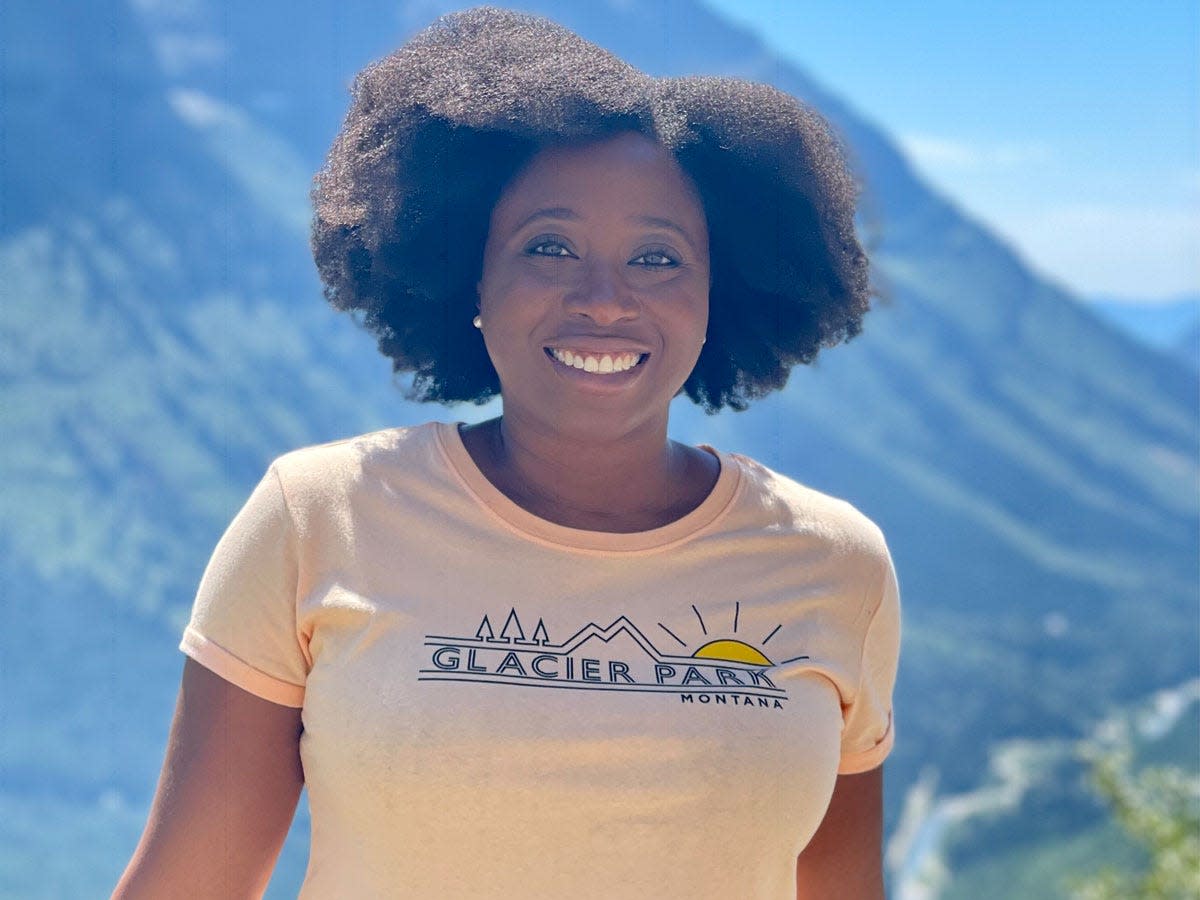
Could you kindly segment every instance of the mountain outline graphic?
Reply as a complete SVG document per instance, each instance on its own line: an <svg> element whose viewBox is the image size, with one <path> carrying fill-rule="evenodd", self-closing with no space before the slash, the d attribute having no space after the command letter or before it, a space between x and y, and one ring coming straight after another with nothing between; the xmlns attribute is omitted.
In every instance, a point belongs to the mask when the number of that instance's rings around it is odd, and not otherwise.
<svg viewBox="0 0 1200 900"><path fill-rule="evenodd" d="M607 626L601 626L594 622L588 622L563 642L557 644L550 642L543 620L539 618L533 639L527 639L515 607L510 610L500 637L495 637L486 613L474 637L443 635L426 635L425 645L449 643L462 647L496 649L506 646L560 656L570 655L595 638L607 644L622 633L627 634L652 661L670 664L676 664L731 667L759 671L776 666L763 666L736 660L708 659L664 653L623 613ZM509 636L514 631L518 637Z"/></svg>

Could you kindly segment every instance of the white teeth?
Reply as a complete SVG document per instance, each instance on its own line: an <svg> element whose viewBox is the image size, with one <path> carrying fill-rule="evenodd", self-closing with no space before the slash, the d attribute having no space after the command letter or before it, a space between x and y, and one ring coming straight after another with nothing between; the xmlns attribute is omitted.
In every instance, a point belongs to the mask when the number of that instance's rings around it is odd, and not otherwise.
<svg viewBox="0 0 1200 900"><path fill-rule="evenodd" d="M554 348L549 352L559 361L565 365L596 374L612 374L627 371L637 365L642 360L642 355L637 353L605 354L598 356Z"/></svg>

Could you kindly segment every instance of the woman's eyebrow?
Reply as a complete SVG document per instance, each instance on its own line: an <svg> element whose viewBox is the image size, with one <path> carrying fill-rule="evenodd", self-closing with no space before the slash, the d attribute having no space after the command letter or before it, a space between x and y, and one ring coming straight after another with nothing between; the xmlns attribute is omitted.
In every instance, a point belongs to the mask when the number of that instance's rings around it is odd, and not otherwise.
<svg viewBox="0 0 1200 900"><path fill-rule="evenodd" d="M681 237L695 250L696 245L689 233L681 226L671 219L647 215L631 216L629 220L641 225L669 230L675 232Z"/></svg>
<svg viewBox="0 0 1200 900"><path fill-rule="evenodd" d="M574 221L578 220L582 217L572 209L565 207L549 207L536 210L526 217L516 226L514 230L519 231L534 221L540 218L544 218Z"/></svg>

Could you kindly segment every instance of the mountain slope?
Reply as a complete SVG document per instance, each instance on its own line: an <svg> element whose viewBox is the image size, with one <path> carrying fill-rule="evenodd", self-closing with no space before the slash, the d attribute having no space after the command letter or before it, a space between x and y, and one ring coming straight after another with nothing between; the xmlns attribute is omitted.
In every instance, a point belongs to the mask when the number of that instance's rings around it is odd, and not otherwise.
<svg viewBox="0 0 1200 900"><path fill-rule="evenodd" d="M1185 294L1165 302L1150 302L1118 297L1092 297L1088 306L1110 322L1154 348L1166 351L1196 368L1200 368L1200 294Z"/></svg>
<svg viewBox="0 0 1200 900"><path fill-rule="evenodd" d="M0 415L6 440L0 445L0 583L3 587L0 687L5 728L0 745L0 896L95 896L112 888L145 820L145 805L158 772L182 659L175 646L194 585L221 530L272 456L292 446L372 427L389 416L396 402L384 361L372 359L370 343L314 300L318 293L301 233L281 234L274 210L264 208L210 153L168 103L168 90L138 25L119 2L9 6L5 11L3 219L0 225Z"/></svg>

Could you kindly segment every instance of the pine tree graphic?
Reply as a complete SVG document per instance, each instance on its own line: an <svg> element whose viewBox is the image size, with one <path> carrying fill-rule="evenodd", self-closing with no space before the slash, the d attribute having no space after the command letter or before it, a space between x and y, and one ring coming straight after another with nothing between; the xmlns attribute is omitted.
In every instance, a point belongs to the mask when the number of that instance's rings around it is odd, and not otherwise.
<svg viewBox="0 0 1200 900"><path fill-rule="evenodd" d="M501 638L510 642L516 641L525 642L525 635L514 608L512 608L503 628L501 634Z"/></svg>
<svg viewBox="0 0 1200 900"><path fill-rule="evenodd" d="M485 614L474 638L481 640L494 641L498 640L494 635L493 629L486 614Z"/></svg>

